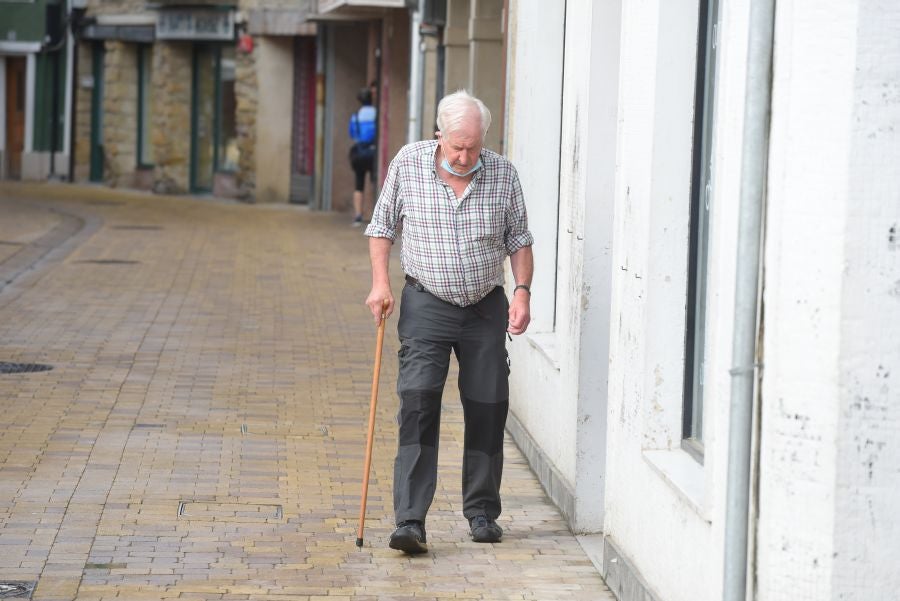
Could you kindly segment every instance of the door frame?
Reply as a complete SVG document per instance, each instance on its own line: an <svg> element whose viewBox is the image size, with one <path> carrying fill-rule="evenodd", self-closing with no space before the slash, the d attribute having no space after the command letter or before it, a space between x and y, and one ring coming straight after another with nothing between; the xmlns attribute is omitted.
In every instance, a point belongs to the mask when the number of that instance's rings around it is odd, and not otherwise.
<svg viewBox="0 0 900 601"><path fill-rule="evenodd" d="M22 153L23 157L33 151L34 107L34 91L36 72L36 53L40 51L42 45L38 42L0 41L0 81L0 115L2 115L0 126L0 155L2 159L0 163L0 178L7 177L6 140L7 135L5 122L6 108L6 59L24 57L26 61L25 72L25 113L24 136Z"/></svg>

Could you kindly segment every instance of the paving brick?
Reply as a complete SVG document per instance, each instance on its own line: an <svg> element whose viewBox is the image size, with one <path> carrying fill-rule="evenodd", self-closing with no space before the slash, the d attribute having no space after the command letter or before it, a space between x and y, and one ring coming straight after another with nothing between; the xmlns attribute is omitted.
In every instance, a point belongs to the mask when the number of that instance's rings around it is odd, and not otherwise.
<svg viewBox="0 0 900 601"><path fill-rule="evenodd" d="M470 541L460 499L462 420L454 373L448 377L441 437L441 473L428 525L431 554L410 559L385 547L392 527L391 478L396 439L396 319L387 323L364 548L355 545L375 332L363 303L369 282L366 240L339 215L193 199L119 193L95 188L1 185L0 238L28 244L59 225L47 210L78 216L87 226L0 292L0 361L44 362L55 366L48 372L0 377L0 407L7 425L0 436L0 578L39 580L33 599L99 601L110 599L399 600L548 600L613 599L511 441L505 444L503 543L481 546ZM396 255L391 266L397 294L402 277ZM154 225L159 229L115 229L116 225Z"/></svg>

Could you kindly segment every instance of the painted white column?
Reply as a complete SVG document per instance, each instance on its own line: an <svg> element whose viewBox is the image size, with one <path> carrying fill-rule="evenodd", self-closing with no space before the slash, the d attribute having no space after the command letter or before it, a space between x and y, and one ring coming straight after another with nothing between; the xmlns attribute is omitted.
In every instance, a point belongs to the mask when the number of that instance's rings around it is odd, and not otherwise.
<svg viewBox="0 0 900 601"><path fill-rule="evenodd" d="M580 326L577 363L577 408L575 510L573 529L577 532L600 532L603 528L605 497L608 389L612 279L613 212L615 198L620 54L621 0L607 0L594 3L590 23L590 57L585 144L580 162L584 167L583 217L584 229L580 241L582 254L580 293L577 301L580 306Z"/></svg>
<svg viewBox="0 0 900 601"><path fill-rule="evenodd" d="M900 7L896 3L832 0L802 0L777 7L765 267L765 334L757 565L759 601L790 599L893 601L900 586L897 497L900 492L900 301L900 215L897 192L900 187L900 85Z"/></svg>

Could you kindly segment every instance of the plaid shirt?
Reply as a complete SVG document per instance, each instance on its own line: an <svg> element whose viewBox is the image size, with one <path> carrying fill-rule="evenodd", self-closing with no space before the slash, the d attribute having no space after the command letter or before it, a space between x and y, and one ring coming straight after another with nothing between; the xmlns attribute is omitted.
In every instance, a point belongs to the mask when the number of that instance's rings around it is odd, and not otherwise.
<svg viewBox="0 0 900 601"><path fill-rule="evenodd" d="M406 274L415 278L434 296L458 306L467 306L478 302L504 281L503 264L506 257L534 242L528 228L524 198L515 168L504 157L484 148L480 154L484 166L475 173L461 199L457 199L452 189L440 179L435 167L436 139L405 145L391 163L371 221L365 232L367 236L395 240L398 226L402 222L401 264Z"/></svg>

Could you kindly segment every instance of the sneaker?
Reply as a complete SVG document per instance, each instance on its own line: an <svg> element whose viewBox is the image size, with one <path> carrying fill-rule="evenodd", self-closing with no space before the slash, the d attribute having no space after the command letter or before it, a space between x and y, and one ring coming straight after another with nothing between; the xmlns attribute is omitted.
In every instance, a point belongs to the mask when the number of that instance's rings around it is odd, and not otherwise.
<svg viewBox="0 0 900 601"><path fill-rule="evenodd" d="M409 554L418 554L427 552L425 528L423 522L412 520L408 520L400 523L390 538L389 547L403 552Z"/></svg>
<svg viewBox="0 0 900 601"><path fill-rule="evenodd" d="M352 227L361 227L363 224L363 219L362 215L357 215L354 219L351 224Z"/></svg>
<svg viewBox="0 0 900 601"><path fill-rule="evenodd" d="M480 543L492 543L499 542L503 534L502 528L496 524L495 520L484 515L473 516L469 521L472 541Z"/></svg>

